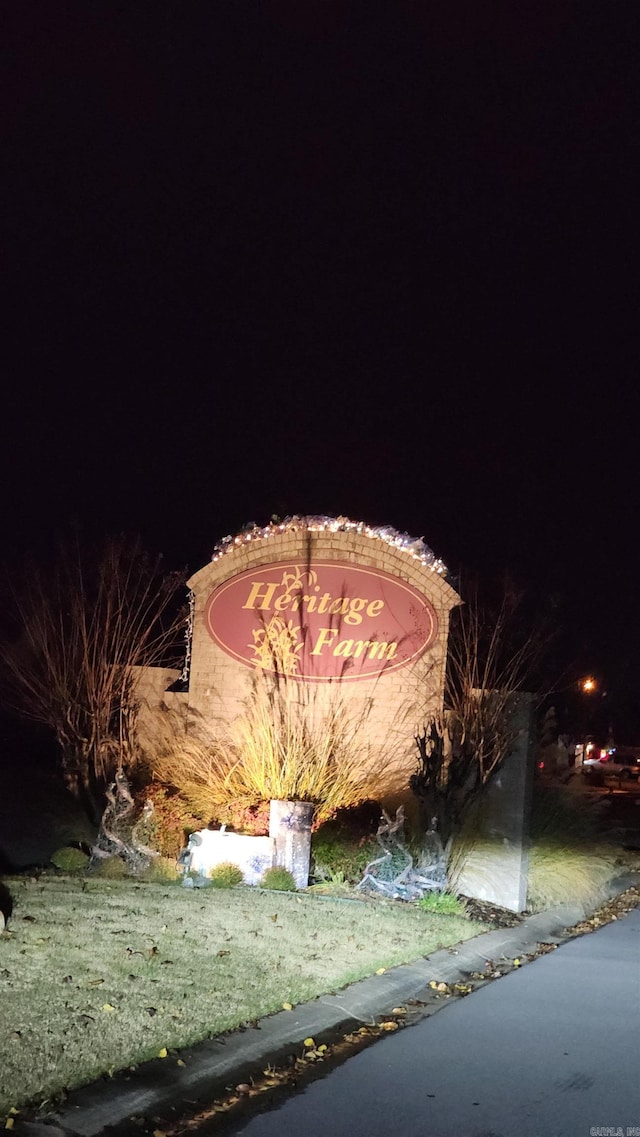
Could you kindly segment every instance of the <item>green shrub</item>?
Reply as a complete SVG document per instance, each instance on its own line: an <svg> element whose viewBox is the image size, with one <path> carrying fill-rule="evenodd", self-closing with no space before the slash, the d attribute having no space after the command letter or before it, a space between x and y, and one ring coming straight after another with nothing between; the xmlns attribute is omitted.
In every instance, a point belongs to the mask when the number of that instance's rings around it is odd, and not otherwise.
<svg viewBox="0 0 640 1137"><path fill-rule="evenodd" d="M344 882L356 883L361 880L367 864L381 854L381 849L374 838L380 815L380 808L376 802L368 802L354 810L342 810L313 833L311 849L313 875L317 878L332 880L341 874Z"/></svg>
<svg viewBox="0 0 640 1137"><path fill-rule="evenodd" d="M222 862L210 870L209 876L212 886L218 888L232 888L242 883L244 878L241 869L236 865L230 862Z"/></svg>
<svg viewBox="0 0 640 1137"><path fill-rule="evenodd" d="M89 861L88 855L78 848L66 846L53 853L50 859L52 864L61 871L69 874L82 872L87 868Z"/></svg>
<svg viewBox="0 0 640 1137"><path fill-rule="evenodd" d="M137 797L137 806L141 814L147 801L152 803L154 809L147 820L137 826L136 834L139 841L171 859L176 859L181 849L186 845L189 834L204 827L205 823L202 819L194 815L189 806L174 787L158 783L150 783Z"/></svg>
<svg viewBox="0 0 640 1137"><path fill-rule="evenodd" d="M443 915L466 916L466 911L464 903L455 896L450 893L433 891L426 894L418 901L418 907L427 912Z"/></svg>
<svg viewBox="0 0 640 1137"><path fill-rule="evenodd" d="M175 861L168 857L161 856L154 859L147 870L143 875L143 879L153 883L170 883L178 881L182 876Z"/></svg>
<svg viewBox="0 0 640 1137"><path fill-rule="evenodd" d="M266 870L261 881L261 886L267 889L281 891L296 891L296 885L292 874L285 868L278 866L274 866Z"/></svg>
<svg viewBox="0 0 640 1137"><path fill-rule="evenodd" d="M95 865L92 871L101 878L110 879L123 879L129 876L128 870L124 861L119 856L111 856L104 858L100 858Z"/></svg>

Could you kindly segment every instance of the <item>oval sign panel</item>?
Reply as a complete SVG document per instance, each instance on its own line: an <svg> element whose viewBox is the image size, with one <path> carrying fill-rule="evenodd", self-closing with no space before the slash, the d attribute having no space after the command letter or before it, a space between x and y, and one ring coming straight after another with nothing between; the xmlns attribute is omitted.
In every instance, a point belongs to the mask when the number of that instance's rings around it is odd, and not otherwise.
<svg viewBox="0 0 640 1137"><path fill-rule="evenodd" d="M210 596L205 609L205 624L212 639L229 655L248 666L308 681L355 680L369 678L406 666L433 644L437 634L437 617L434 608L420 592L402 580L380 571L334 561L319 562L311 566L295 562L276 563L243 572L220 585Z"/></svg>

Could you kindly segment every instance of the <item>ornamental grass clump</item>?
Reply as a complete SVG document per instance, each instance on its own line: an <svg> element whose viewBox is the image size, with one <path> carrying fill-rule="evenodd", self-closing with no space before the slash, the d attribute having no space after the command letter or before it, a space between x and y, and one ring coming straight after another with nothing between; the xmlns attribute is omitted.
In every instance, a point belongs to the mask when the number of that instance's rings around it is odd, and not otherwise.
<svg viewBox="0 0 640 1137"><path fill-rule="evenodd" d="M562 787L536 787L533 798L528 857L527 908L536 911L562 904L580 905L586 909L595 907L604 898L608 885L620 870L620 848L615 845L615 833L607 841L602 828L599 803L588 803L582 794L577 798ZM496 858L495 841L483 834L481 825L469 823L454 843L448 869L447 888L452 891L475 895L489 883L494 889L510 888L514 866L509 858Z"/></svg>
<svg viewBox="0 0 640 1137"><path fill-rule="evenodd" d="M528 904L534 911L565 903L576 903L590 909L604 899L607 886L619 870L619 851L613 843L617 834L609 832L609 840L605 840L602 822L602 802L587 802L581 794L578 799L563 788L537 786L534 793L531 823L531 846L529 858Z"/></svg>
<svg viewBox="0 0 640 1137"><path fill-rule="evenodd" d="M312 802L317 823L333 815L339 808L354 806L370 797L370 748L364 733L366 713L353 714L337 692L297 683L291 678L258 674L242 713L222 735L214 735L203 719L190 719L188 726L180 716L165 714L156 744L153 761L154 774L161 781L175 786L196 815L211 819L233 802L236 808L249 807L274 799Z"/></svg>

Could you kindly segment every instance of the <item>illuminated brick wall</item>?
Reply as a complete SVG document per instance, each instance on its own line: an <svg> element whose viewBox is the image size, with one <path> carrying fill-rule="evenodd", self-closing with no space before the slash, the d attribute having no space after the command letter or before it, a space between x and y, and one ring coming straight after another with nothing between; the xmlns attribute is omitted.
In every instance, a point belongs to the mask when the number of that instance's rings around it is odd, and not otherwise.
<svg viewBox="0 0 640 1137"><path fill-rule="evenodd" d="M362 712L366 717L366 738L371 747L371 759L382 795L406 788L408 774L415 769L415 746L413 738L428 712L442 707L449 613L461 600L442 576L411 554L378 538L353 531L283 531L262 539L237 545L200 570L188 581L195 601L188 703L191 711L203 716L216 730L222 728L241 712L256 675L254 667L233 657L214 640L207 625L210 598L221 585L251 570L244 595L260 599L268 594L266 586L255 585L251 594L251 580L261 580L259 570L280 561L312 569L315 563L336 562L356 568L374 570L409 585L428 601L437 616L437 629L425 653L398 669L382 663L379 672L350 682L313 683L318 698L342 698L354 714ZM343 627L341 632L324 633L326 639L338 644L340 635L356 636L357 629ZM382 649L377 645L363 649L368 656ZM352 651L357 655L359 643L374 644L374 640L356 641ZM248 639L240 634L240 647Z"/></svg>

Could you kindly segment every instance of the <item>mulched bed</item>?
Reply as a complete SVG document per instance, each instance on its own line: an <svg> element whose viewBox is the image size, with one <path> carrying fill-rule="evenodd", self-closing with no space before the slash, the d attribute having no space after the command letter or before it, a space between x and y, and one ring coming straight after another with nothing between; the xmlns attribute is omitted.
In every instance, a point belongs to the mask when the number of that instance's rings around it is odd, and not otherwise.
<svg viewBox="0 0 640 1137"><path fill-rule="evenodd" d="M640 907L640 887L632 886L624 892L614 897L599 908L592 916L569 929L574 935L589 933L606 924L623 917L634 909Z"/></svg>
<svg viewBox="0 0 640 1137"><path fill-rule="evenodd" d="M468 915L473 920L492 925L499 928L518 926L526 916L531 914L527 912L515 913L494 904L467 897L460 897L464 904Z"/></svg>
<svg viewBox="0 0 640 1137"><path fill-rule="evenodd" d="M605 924L624 916L633 909L640 906L640 887L633 886L605 903L590 917L574 926L571 930L575 935L590 932ZM498 927L513 927L521 923L530 913L526 911L517 914L495 905L462 896L469 918Z"/></svg>

